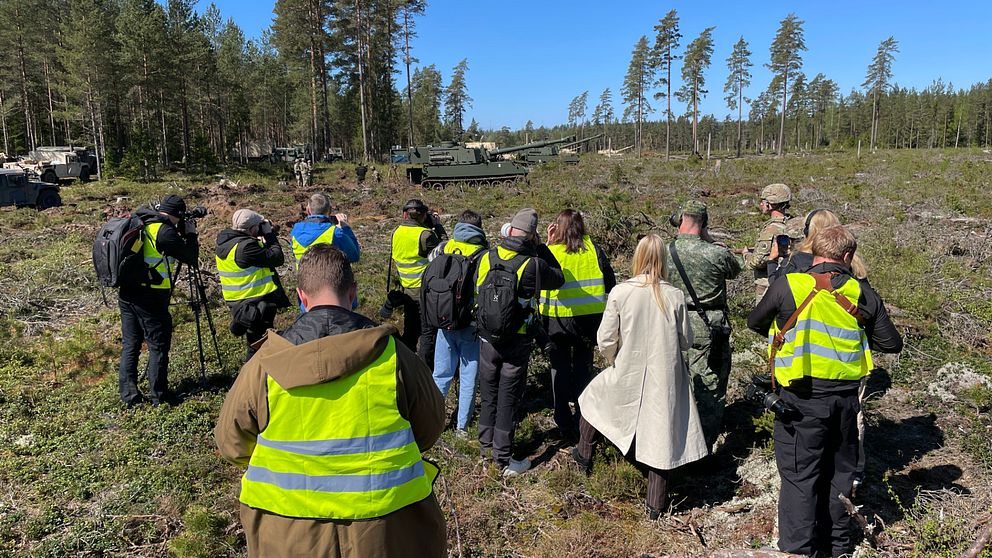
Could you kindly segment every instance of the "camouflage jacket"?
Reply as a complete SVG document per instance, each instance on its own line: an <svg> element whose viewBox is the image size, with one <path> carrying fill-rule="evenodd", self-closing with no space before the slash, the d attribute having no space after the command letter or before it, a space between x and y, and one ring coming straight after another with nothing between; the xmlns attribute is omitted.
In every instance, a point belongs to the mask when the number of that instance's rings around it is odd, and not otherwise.
<svg viewBox="0 0 992 558"><path fill-rule="evenodd" d="M742 269L740 261L727 248L704 241L697 235L680 233L674 242L680 260L702 306L713 325L726 325L724 314L727 306L726 282L737 277ZM669 250L668 258L669 282L684 292L687 306L694 307L693 302L673 261ZM704 325L697 312L692 312L690 317L695 331L701 331Z"/></svg>
<svg viewBox="0 0 992 558"><path fill-rule="evenodd" d="M772 244L776 236L787 234L787 223L791 217L786 216L782 218L772 218L767 221L758 235L754 250L745 258L745 267L754 271L755 279L767 278L768 274L767 268L768 258L772 250Z"/></svg>

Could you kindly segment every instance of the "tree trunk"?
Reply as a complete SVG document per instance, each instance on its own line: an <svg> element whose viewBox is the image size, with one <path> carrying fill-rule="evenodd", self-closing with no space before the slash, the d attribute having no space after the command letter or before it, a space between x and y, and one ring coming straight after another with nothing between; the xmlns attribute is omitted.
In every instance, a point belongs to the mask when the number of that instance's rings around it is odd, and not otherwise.
<svg viewBox="0 0 992 558"><path fill-rule="evenodd" d="M51 84L50 72L50 68L47 58L44 62L43 67L45 76L47 97L51 136L53 145L57 145L58 143L56 136L53 95Z"/></svg>
<svg viewBox="0 0 992 558"><path fill-rule="evenodd" d="M188 168L189 161L191 150L191 139L190 126L189 109L187 95L187 90L185 80L183 79L180 86L180 96L182 131L182 159L184 167Z"/></svg>
<svg viewBox="0 0 992 558"><path fill-rule="evenodd" d="M743 108L742 104L743 98L743 81L739 80L739 96L738 105L739 111L737 131L737 158L742 157L742 112Z"/></svg>
<svg viewBox="0 0 992 558"><path fill-rule="evenodd" d="M0 129L2 129L3 145L3 154L10 156L9 145L9 138L6 119L6 111L4 103L3 88L0 86Z"/></svg>
<svg viewBox="0 0 992 558"><path fill-rule="evenodd" d="M780 122L780 134L777 143L777 156L779 157L783 156L784 134L787 104L788 84L788 71L786 70L783 81L782 106L782 112Z"/></svg>
<svg viewBox="0 0 992 558"><path fill-rule="evenodd" d="M693 115L692 130L694 154L698 155L698 76L693 76Z"/></svg>
<svg viewBox="0 0 992 558"><path fill-rule="evenodd" d="M877 103L878 93L876 88L873 92L872 119L871 123L870 142L870 151L874 151L876 143L877 123Z"/></svg>
<svg viewBox="0 0 992 558"><path fill-rule="evenodd" d="M23 39L19 34L17 40L18 48L17 46L18 65L20 73L21 83L21 102L25 120L25 130L26 134L25 139L27 143L29 151L35 149L36 145L36 139L33 130L32 120L33 121L29 95L26 67L23 45ZM18 11L15 9L15 17L19 16Z"/></svg>
<svg viewBox="0 0 992 558"><path fill-rule="evenodd" d="M317 137L319 128L318 117L318 81L316 57L317 57L316 39L315 34L319 30L311 28L309 31L309 49L311 108L310 137L310 145L314 147L317 145ZM313 14L312 1L309 9L311 18Z"/></svg>
<svg viewBox="0 0 992 558"><path fill-rule="evenodd" d="M366 118L365 79L363 67L363 36L361 24L361 12L359 0L355 0L356 19L355 17L358 56L357 65L358 63L360 106L363 154L363 161L369 161L368 136Z"/></svg>
<svg viewBox="0 0 992 558"><path fill-rule="evenodd" d="M954 146L956 150L959 146L960 135L961 129L961 123L962 117L958 115L957 122L957 128Z"/></svg>
<svg viewBox="0 0 992 558"><path fill-rule="evenodd" d="M667 49L667 78L666 85L667 89L666 98L667 105L666 114L666 149L665 153L666 161L670 159L670 144L671 112L671 60L671 45Z"/></svg>
<svg viewBox="0 0 992 558"><path fill-rule="evenodd" d="M159 94L159 113L161 125L162 140L161 155L163 166L167 167L169 165L168 142L168 132L165 111L164 93L160 89Z"/></svg>

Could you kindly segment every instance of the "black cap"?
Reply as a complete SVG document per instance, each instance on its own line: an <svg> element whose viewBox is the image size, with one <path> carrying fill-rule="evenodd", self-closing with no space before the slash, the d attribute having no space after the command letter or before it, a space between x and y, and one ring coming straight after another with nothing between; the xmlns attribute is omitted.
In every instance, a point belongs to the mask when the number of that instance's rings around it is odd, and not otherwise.
<svg viewBox="0 0 992 558"><path fill-rule="evenodd" d="M184 200L180 197L176 195L170 195L165 197L158 206L158 211L176 217L182 217L186 212L187 206Z"/></svg>
<svg viewBox="0 0 992 558"><path fill-rule="evenodd" d="M403 206L403 211L414 211L426 213L429 209L427 205L423 201L419 199L411 199Z"/></svg>

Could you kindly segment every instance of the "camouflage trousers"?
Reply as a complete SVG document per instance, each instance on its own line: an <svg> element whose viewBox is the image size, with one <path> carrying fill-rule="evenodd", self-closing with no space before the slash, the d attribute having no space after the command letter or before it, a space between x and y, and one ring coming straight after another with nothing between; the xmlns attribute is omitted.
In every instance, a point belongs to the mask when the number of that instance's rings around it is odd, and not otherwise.
<svg viewBox="0 0 992 558"><path fill-rule="evenodd" d="M699 336L687 353L689 367L693 388L693 392L706 442L711 451L722 429L728 382L731 368L731 348L729 336L721 336L715 339L709 337Z"/></svg>

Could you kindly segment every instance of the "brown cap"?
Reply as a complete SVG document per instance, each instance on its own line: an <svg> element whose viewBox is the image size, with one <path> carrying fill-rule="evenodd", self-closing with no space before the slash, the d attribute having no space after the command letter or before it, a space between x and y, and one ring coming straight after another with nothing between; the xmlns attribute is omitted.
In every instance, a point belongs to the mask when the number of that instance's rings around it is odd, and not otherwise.
<svg viewBox="0 0 992 558"><path fill-rule="evenodd" d="M538 217L537 211L529 207L518 211L510 221L510 226L516 229L532 234L537 233Z"/></svg>
<svg viewBox="0 0 992 558"><path fill-rule="evenodd" d="M769 185L762 189L761 194L761 199L773 204L783 203L791 201L791 190L787 185L780 183L775 183Z"/></svg>
<svg viewBox="0 0 992 558"><path fill-rule="evenodd" d="M233 228L238 230L247 231L253 227L260 224L264 221L264 217L260 214L250 209L239 209L234 214L232 220Z"/></svg>

